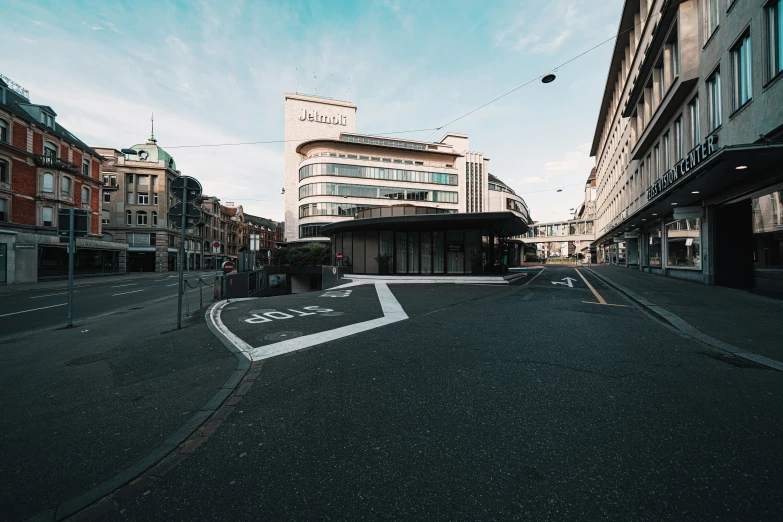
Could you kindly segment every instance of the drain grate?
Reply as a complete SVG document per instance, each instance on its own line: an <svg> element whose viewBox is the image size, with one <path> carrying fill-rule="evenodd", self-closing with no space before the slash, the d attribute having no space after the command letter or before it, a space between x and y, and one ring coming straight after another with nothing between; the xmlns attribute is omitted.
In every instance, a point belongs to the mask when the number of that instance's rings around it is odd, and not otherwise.
<svg viewBox="0 0 783 522"><path fill-rule="evenodd" d="M751 369L756 369L771 370L774 369L769 367L735 355L729 355L709 352L705 352L704 354L714 359L737 367Z"/></svg>

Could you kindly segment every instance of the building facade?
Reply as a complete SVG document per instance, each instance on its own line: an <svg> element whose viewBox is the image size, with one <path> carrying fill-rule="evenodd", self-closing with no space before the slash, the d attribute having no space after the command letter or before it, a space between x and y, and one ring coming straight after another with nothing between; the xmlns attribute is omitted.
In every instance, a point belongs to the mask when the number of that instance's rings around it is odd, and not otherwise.
<svg viewBox="0 0 783 522"><path fill-rule="evenodd" d="M96 275L124 271L126 245L111 241L111 236L102 236L101 211L102 200L101 155L81 141L58 122L56 113L51 107L30 103L29 92L0 74L0 284L23 283L68 276L68 257L65 246L56 235L58 209L72 208L88 210L88 232L87 238L77 238L74 270L76 275Z"/></svg>
<svg viewBox="0 0 783 522"><path fill-rule="evenodd" d="M180 175L173 157L158 145L152 134L146 142L134 145L130 149L136 154L127 154L115 149L98 147L94 148L105 158L101 173L104 183L101 218L105 235L127 245L127 272L161 272L176 271L178 267L180 232L178 224L169 219L169 209L176 201L170 194L170 183ZM197 269L202 268L200 230L189 228L186 232L186 254L189 268Z"/></svg>
<svg viewBox="0 0 783 522"><path fill-rule="evenodd" d="M494 205L504 210L512 208L529 220L527 207L521 197L509 190L504 193L499 187L506 186L496 179L494 193L490 188L489 159L478 152L470 151L468 135L448 133L437 143L356 134L356 107L347 102L298 94L285 94L285 237L288 243L330 240L319 233L322 226L351 219L360 211L383 207L395 202L453 212L488 212Z"/></svg>
<svg viewBox="0 0 783 522"><path fill-rule="evenodd" d="M781 1L735 0L629 0L625 2L591 150L597 162L596 243L601 260L664 275L775 294L783 292L783 242L780 206L783 183L783 18Z"/></svg>

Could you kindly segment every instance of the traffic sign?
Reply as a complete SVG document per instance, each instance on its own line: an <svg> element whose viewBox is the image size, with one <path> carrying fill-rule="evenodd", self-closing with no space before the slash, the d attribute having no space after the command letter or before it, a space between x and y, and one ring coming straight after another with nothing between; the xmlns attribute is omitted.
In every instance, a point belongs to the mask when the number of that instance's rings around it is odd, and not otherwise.
<svg viewBox="0 0 783 522"><path fill-rule="evenodd" d="M223 271L227 274L232 272L234 269L234 263L231 261L227 261L223 262L222 267Z"/></svg>
<svg viewBox="0 0 783 522"><path fill-rule="evenodd" d="M341 261L343 258L343 254L340 252L339 251L336 255L336 259L339 261Z"/></svg>
<svg viewBox="0 0 783 522"><path fill-rule="evenodd" d="M215 241L212 243L213 249L213 253L219 253L221 244L219 241Z"/></svg>
<svg viewBox="0 0 783 522"><path fill-rule="evenodd" d="M170 187L170 192L173 197L179 201L183 201L183 190L186 179L187 181L187 193L185 199L189 202L193 201L202 195L202 186L196 179L188 176L179 176L172 181Z"/></svg>
<svg viewBox="0 0 783 522"><path fill-rule="evenodd" d="M183 213L183 206L187 217L200 218L202 212L200 208L196 206L192 203L188 203L183 205L183 202L178 202L171 206L169 210L168 214L170 218L181 218Z"/></svg>
<svg viewBox="0 0 783 522"><path fill-rule="evenodd" d="M89 233L88 228L88 211L84 209L73 209L74 219L74 235L80 237L87 237ZM70 208L59 208L58 211L57 232L58 236L69 237L70 221Z"/></svg>

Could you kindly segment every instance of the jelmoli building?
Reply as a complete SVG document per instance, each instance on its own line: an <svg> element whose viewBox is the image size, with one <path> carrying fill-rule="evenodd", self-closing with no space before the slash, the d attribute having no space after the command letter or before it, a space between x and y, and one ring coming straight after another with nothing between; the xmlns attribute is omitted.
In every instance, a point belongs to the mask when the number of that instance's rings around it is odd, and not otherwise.
<svg viewBox="0 0 783 522"><path fill-rule="evenodd" d="M631 0L625 1L591 152L596 157L597 185L596 243L600 262L617 264L668 276L745 289L783 297L783 36L783 1L726 0Z"/></svg>
<svg viewBox="0 0 783 522"><path fill-rule="evenodd" d="M521 258L522 246L513 242L509 237L526 233L530 217L527 205L513 190L489 172L489 158L469 149L468 135L448 133L438 143L356 134L356 107L348 102L299 94L285 94L285 231L287 243L331 242L335 254L342 253L342 263L352 267L355 273L378 273L377 256L388 253L391 272L423 274L472 272L479 263L484 271L517 264Z"/></svg>

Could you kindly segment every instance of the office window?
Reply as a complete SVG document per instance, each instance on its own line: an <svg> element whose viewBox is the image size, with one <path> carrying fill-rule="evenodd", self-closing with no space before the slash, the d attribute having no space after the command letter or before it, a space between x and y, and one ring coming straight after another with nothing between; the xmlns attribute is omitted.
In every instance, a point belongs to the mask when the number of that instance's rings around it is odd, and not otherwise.
<svg viewBox="0 0 783 522"><path fill-rule="evenodd" d="M136 214L137 218L136 223L138 225L147 225L148 223L148 217L146 212L144 211L138 211Z"/></svg>
<svg viewBox="0 0 783 522"><path fill-rule="evenodd" d="M682 128L683 125L682 120L682 116L679 116L675 121L673 125L672 157L672 163L676 163L678 161L683 157Z"/></svg>
<svg viewBox="0 0 783 522"><path fill-rule="evenodd" d="M57 156L57 147L53 144L47 141L44 145L44 156L49 160L54 160ZM50 162L46 164L51 164Z"/></svg>
<svg viewBox="0 0 783 522"><path fill-rule="evenodd" d="M0 160L0 182L5 183L9 183L9 173L8 164L5 160Z"/></svg>
<svg viewBox="0 0 783 522"><path fill-rule="evenodd" d="M151 215L152 221L152 226L157 226L158 224L158 215L156 211L152 211Z"/></svg>
<svg viewBox="0 0 783 522"><path fill-rule="evenodd" d="M61 193L64 196L71 196L72 185L72 181L71 178L63 176L62 180Z"/></svg>
<svg viewBox="0 0 783 522"><path fill-rule="evenodd" d="M768 4L766 8L768 35L768 42L769 78L772 78L783 71L783 0L777 0Z"/></svg>
<svg viewBox="0 0 783 522"><path fill-rule="evenodd" d="M153 204L156 205L158 204L158 195L157 193L153 193Z"/></svg>
<svg viewBox="0 0 783 522"><path fill-rule="evenodd" d="M694 97L688 105L689 125L689 130L690 148L694 148L700 141L699 105L699 101L698 97Z"/></svg>
<svg viewBox="0 0 783 522"><path fill-rule="evenodd" d="M54 177L52 173L43 173L43 191L45 192L54 193Z"/></svg>
<svg viewBox="0 0 783 522"><path fill-rule="evenodd" d="M9 134L8 127L9 129L8 123L4 120L0 119L0 142L3 143L7 143L8 141Z"/></svg>
<svg viewBox="0 0 783 522"><path fill-rule="evenodd" d="M7 222L10 216L9 217L8 206L8 200L6 199L0 199L0 222Z"/></svg>
<svg viewBox="0 0 783 522"><path fill-rule="evenodd" d="M678 39L678 35L675 29L667 43L666 48L669 52L669 74L672 82L680 73L680 61Z"/></svg>
<svg viewBox="0 0 783 522"><path fill-rule="evenodd" d="M111 201L111 193L109 192L104 192L103 195L103 202L106 203L110 203Z"/></svg>
<svg viewBox="0 0 783 522"><path fill-rule="evenodd" d="M719 24L719 0L705 0L705 10L707 30L706 37L709 38L717 28Z"/></svg>
<svg viewBox="0 0 783 522"><path fill-rule="evenodd" d="M127 195L127 202L128 204L132 204L134 203L133 194L132 192L128 192Z"/></svg>
<svg viewBox="0 0 783 522"><path fill-rule="evenodd" d="M713 131L719 127L722 123L721 92L721 86L720 71L716 71L707 81L708 102L710 129L710 131Z"/></svg>
<svg viewBox="0 0 783 522"><path fill-rule="evenodd" d="M148 193L140 193L142 192L138 193L138 204L143 204L145 205L149 204L149 197Z"/></svg>
<svg viewBox="0 0 783 522"><path fill-rule="evenodd" d="M752 98L752 77L751 54L751 40L749 34L741 38L740 42L731 50L732 66L733 69L732 88L733 110L740 108Z"/></svg>
<svg viewBox="0 0 783 522"><path fill-rule="evenodd" d="M655 179L660 179L661 175L661 168L662 166L661 161L660 148L658 144L656 144L653 151L653 158L654 164L653 166Z"/></svg>
<svg viewBox="0 0 783 522"><path fill-rule="evenodd" d="M85 176L89 177L90 175L90 166L88 161L83 161L82 168L82 174Z"/></svg>
<svg viewBox="0 0 783 522"><path fill-rule="evenodd" d="M43 226L53 226L53 207L42 207L42 222Z"/></svg>
<svg viewBox="0 0 783 522"><path fill-rule="evenodd" d="M103 210L102 213L101 223L104 225L109 225L111 216L110 211L106 210Z"/></svg>
<svg viewBox="0 0 783 522"><path fill-rule="evenodd" d="M127 174L126 177L126 181L128 184L132 184L133 182L133 174Z"/></svg>
<svg viewBox="0 0 783 522"><path fill-rule="evenodd" d="M127 210L126 213L126 225L132 225L132 212L129 210Z"/></svg>
<svg viewBox="0 0 783 522"><path fill-rule="evenodd" d="M89 188L85 187L82 187L81 192L81 200L82 204L90 204L90 193Z"/></svg>
<svg viewBox="0 0 783 522"><path fill-rule="evenodd" d="M671 148L670 138L670 134L667 132L664 136L662 141L663 153L663 157L662 172L666 172L671 166L671 153L670 146Z"/></svg>

